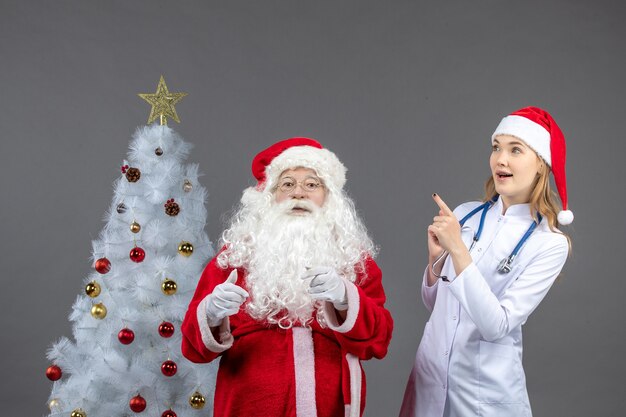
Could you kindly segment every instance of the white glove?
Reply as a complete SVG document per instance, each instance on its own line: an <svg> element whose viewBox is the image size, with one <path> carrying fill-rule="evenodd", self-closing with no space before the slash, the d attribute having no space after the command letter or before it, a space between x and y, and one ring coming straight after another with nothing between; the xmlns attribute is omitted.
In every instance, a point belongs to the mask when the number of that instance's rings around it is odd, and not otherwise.
<svg viewBox="0 0 626 417"><path fill-rule="evenodd" d="M348 309L347 296L347 290L343 280L332 267L317 267L308 270L302 278L308 285L308 292L313 299L332 302L336 309L344 311Z"/></svg>
<svg viewBox="0 0 626 417"><path fill-rule="evenodd" d="M211 294L207 296L206 310L207 320L210 327L216 327L220 325L225 317L236 314L243 303L249 296L248 292L235 284L237 277L237 270L233 270L230 274L225 282L216 286Z"/></svg>

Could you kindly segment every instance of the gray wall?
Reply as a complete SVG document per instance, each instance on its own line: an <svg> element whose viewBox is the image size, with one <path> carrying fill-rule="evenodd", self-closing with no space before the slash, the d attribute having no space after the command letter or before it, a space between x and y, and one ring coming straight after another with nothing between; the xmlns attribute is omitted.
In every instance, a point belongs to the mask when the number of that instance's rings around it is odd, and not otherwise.
<svg viewBox="0 0 626 417"><path fill-rule="evenodd" d="M296 135L313 136L337 153L349 169L348 188L381 250L379 260L396 329L387 359L368 363L368 416L396 416L427 313L418 298L418 284L426 257L426 227L436 210L429 194L439 192L451 206L480 196L488 172L489 136L502 116L522 106L534 104L550 110L564 130L569 146L568 170L570 205L577 218L572 227L573 251L563 277L525 326L525 363L531 400L536 416L617 416L626 408L624 393L624 245L624 119L626 112L625 6L620 1L307 1L40 1L0 0L0 24L1 228L1 318L2 415L44 415L51 382L44 377L46 348L60 335L72 335L67 316L90 268L90 244L104 224L100 221L112 198L112 185L135 127L145 123L150 108L135 93L154 91L160 74L165 75L170 90L190 93L177 107L183 124L172 126L196 147L190 161L200 163L210 196L208 233L215 241L224 225L223 217L239 199L242 188L252 183L249 166L254 153L278 139Z"/></svg>

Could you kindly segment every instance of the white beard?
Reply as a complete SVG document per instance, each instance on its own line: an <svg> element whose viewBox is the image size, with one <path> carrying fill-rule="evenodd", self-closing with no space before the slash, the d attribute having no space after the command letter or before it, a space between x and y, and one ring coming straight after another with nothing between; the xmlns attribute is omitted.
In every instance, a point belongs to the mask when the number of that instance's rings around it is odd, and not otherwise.
<svg viewBox="0 0 626 417"><path fill-rule="evenodd" d="M357 218L353 227L337 227L337 216L330 215L328 204L321 208L306 200L287 200L279 204L270 199L249 199L250 206L246 207L246 197L244 193L244 205L223 238L228 249L220 256L220 265L241 266L247 270L246 283L251 296L245 306L250 317L286 328L298 324L307 325L313 320L313 310L321 311L322 303L311 298L302 277L308 268L323 266L331 267L351 281L356 281L355 265L361 261L370 241ZM295 215L291 210L296 205L306 207L310 212L303 215ZM362 230L365 235L346 236L339 240L339 235L349 230L355 233Z"/></svg>
<svg viewBox="0 0 626 417"><path fill-rule="evenodd" d="M274 204L259 223L258 232L247 268L247 283L252 297L246 307L248 312L252 317L264 319L271 323L275 322L282 327L289 328L297 322L307 324L312 318L313 310L318 307L307 291L307 287L302 278L307 269L318 266L339 266L336 259L338 251L332 246L332 225L326 224L321 209L310 203L288 200L280 204ZM304 205L312 212L304 215L289 214L295 204Z"/></svg>

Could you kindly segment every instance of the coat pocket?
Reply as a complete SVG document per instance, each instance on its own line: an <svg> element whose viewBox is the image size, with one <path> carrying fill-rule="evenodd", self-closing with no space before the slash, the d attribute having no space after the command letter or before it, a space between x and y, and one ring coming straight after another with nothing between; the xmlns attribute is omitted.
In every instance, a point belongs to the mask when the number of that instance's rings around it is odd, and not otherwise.
<svg viewBox="0 0 626 417"><path fill-rule="evenodd" d="M478 416L483 417L532 417L531 415L530 408L525 403L480 403L478 407Z"/></svg>
<svg viewBox="0 0 626 417"><path fill-rule="evenodd" d="M524 402L526 389L525 388L525 380L520 359L516 348L512 346L482 341L479 342L479 402L483 403L504 404L517 404Z"/></svg>

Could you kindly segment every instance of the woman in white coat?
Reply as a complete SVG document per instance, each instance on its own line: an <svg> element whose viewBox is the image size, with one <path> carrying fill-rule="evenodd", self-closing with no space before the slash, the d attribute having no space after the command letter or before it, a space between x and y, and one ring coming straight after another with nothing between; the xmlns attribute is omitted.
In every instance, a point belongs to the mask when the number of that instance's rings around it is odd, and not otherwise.
<svg viewBox="0 0 626 417"><path fill-rule="evenodd" d="M557 229L558 224L570 224L574 215L568 210L565 176L565 142L562 132L548 113L536 107L527 107L504 117L492 136L491 175L486 184L486 201L465 203L452 211L437 194L432 195L440 210L428 229L429 262L422 281L422 300L432 314L426 325L406 390L400 417L532 416L522 366L522 326L547 293L565 263L569 250L569 238ZM563 208L561 212L548 181L552 171Z"/></svg>

